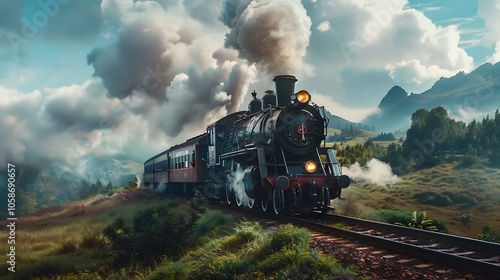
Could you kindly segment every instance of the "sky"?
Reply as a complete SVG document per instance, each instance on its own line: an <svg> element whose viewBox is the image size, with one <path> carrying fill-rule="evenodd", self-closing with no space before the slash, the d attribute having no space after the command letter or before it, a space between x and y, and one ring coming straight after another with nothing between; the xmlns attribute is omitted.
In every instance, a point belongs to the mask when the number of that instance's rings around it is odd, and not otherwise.
<svg viewBox="0 0 500 280"><path fill-rule="evenodd" d="M298 78L296 89L307 89L316 103L324 106L333 113L349 120L359 122L377 110L377 105L391 87L398 84L408 92L422 93L441 77L449 77L460 71L469 72L485 62L494 63L500 61L500 0L439 0L427 1L405 0L164 0L149 1L127 0L0 0L0 163L52 160L74 167L82 158L89 156L107 156L133 159L142 162L154 154L186 139L204 132L207 124L229 113L246 109L250 98L249 93L255 89L261 97L265 90L275 88L272 79L275 75L292 74Z"/></svg>

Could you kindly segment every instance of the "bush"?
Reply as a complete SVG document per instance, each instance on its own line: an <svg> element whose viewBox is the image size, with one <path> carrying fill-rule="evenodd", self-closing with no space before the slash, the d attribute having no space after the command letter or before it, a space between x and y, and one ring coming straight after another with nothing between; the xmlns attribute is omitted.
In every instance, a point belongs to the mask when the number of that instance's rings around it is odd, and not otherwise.
<svg viewBox="0 0 500 280"><path fill-rule="evenodd" d="M234 231L234 226L235 220L233 216L227 215L219 211L207 210L197 221L195 230L189 238L190 241L195 243L202 242L208 239L225 235L230 234Z"/></svg>
<svg viewBox="0 0 500 280"><path fill-rule="evenodd" d="M311 239L310 233L307 229L295 227L289 224L285 224L287 225L280 226L276 232L272 236L270 242L270 249L273 251L277 251L282 249L286 247L298 247L302 248L307 247Z"/></svg>
<svg viewBox="0 0 500 280"><path fill-rule="evenodd" d="M105 247L106 243L104 238L98 230L94 228L90 229L91 228L87 228L84 233L82 238L80 241L80 247L83 248L100 248Z"/></svg>
<svg viewBox="0 0 500 280"><path fill-rule="evenodd" d="M385 222L392 224L397 224L395 223L404 224L408 224L409 222L412 218L412 213L408 211L394 210L382 210L378 211L379 214Z"/></svg>
<svg viewBox="0 0 500 280"><path fill-rule="evenodd" d="M479 238L482 240L491 242L500 243L500 233L499 233L494 230L488 225L484 225L483 227L482 225L482 234L479 234Z"/></svg>
<svg viewBox="0 0 500 280"><path fill-rule="evenodd" d="M113 223L106 226L103 231L105 237L110 240L112 253L115 264L126 264L132 262L138 262L153 261L167 253L177 255L189 234L193 232L198 216L197 212L185 205L170 203L170 205L147 209L139 212L133 218L132 225L128 225L126 221L122 218L117 218Z"/></svg>
<svg viewBox="0 0 500 280"><path fill-rule="evenodd" d="M70 240L66 240L62 243L60 248L56 250L56 253L61 254L67 254L75 252L77 249L77 247L76 240L72 239Z"/></svg>

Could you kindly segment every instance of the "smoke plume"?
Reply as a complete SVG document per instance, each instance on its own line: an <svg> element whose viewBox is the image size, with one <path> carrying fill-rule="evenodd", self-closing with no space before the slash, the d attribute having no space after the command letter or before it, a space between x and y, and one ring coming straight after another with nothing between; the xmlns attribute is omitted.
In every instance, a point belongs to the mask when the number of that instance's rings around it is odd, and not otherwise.
<svg viewBox="0 0 500 280"><path fill-rule="evenodd" d="M226 34L225 46L235 48L239 53L239 57L246 59L250 62L257 63L269 73L274 75L296 73L310 74L312 67L302 60L306 54L306 49L309 44L311 21L304 7L299 0L266 0L260 1L238 0L228 0L223 2L223 9L219 19L232 30Z"/></svg>
<svg viewBox="0 0 500 280"><path fill-rule="evenodd" d="M110 98L117 98L126 102L133 100L133 113L151 121L168 136L175 137L189 124L197 123L201 127L216 117L220 117L237 110L256 74L256 67L234 56L225 56L221 47L224 34L222 25L211 22L204 24L200 20L191 18L190 14L198 10L200 6L162 5L154 1L141 1L128 5L119 4L115 1L106 1L103 5L103 14L110 17L107 21L119 24L118 43L92 50L87 57L88 63L94 67L95 71L94 75L101 78ZM115 8L124 11L121 16L111 11Z"/></svg>
<svg viewBox="0 0 500 280"><path fill-rule="evenodd" d="M241 164L238 164L236 170L231 172L229 176L229 189L234 192L234 194L237 198L240 202L241 201L244 206L248 206L248 201L252 201L255 199L250 198L246 193L243 180L246 173L251 171L247 170L243 170L240 165Z"/></svg>
<svg viewBox="0 0 500 280"><path fill-rule="evenodd" d="M365 168L362 168L358 162L355 163L348 168L343 169L345 175L348 175L352 179L357 182L364 182L373 183L378 185L383 186L387 184L393 184L399 182L400 178L396 175L392 173L391 167L386 163L374 158L373 158L368 161Z"/></svg>

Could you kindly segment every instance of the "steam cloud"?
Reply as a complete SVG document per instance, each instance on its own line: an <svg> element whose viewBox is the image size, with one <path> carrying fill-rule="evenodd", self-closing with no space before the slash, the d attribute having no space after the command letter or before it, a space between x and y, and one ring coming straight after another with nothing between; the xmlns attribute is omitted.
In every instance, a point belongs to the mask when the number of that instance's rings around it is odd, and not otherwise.
<svg viewBox="0 0 500 280"><path fill-rule="evenodd" d="M343 169L344 174L349 176L355 181L362 182L366 182L373 183L378 185L383 186L387 184L393 184L399 182L400 178L396 175L392 173L391 167L386 163L374 158L373 158L366 164L366 168L363 169L358 162L355 163L348 168Z"/></svg>
<svg viewBox="0 0 500 280"><path fill-rule="evenodd" d="M311 66L303 61L311 34L310 30L312 23L303 5L297 0L266 0L260 1L238 0L224 2L220 20L232 30L226 34L225 46L235 48L239 53L239 57L246 59L250 62L258 63L269 73L277 75L301 72L307 74L312 73Z"/></svg>
<svg viewBox="0 0 500 280"><path fill-rule="evenodd" d="M245 61L235 60L230 56L224 56L224 52L217 43L217 36L222 40L223 32L212 34L206 29L211 27L189 17L190 10L181 5L168 6L167 10L159 3L153 1L136 2L132 5L124 5L108 0L103 7L103 14L111 16L110 21L116 22L120 25L118 43L102 48L96 48L88 55L87 60L95 69L94 75L101 78L110 98L127 99L134 99L134 113L154 122L168 136L175 137L190 123L206 124L211 119L209 115L221 116L236 111L256 74L255 66L249 65ZM122 17L112 12L114 8L124 11ZM200 9L195 5L193 9Z"/></svg>
<svg viewBox="0 0 500 280"><path fill-rule="evenodd" d="M117 32L114 41L108 45L95 48L88 53L87 62L94 70L94 76L81 84L23 92L0 85L0 127L5 133L1 135L0 161L35 162L42 166L42 160L56 161L76 169L82 159L90 157L113 156L143 161L145 157L205 131L207 124L239 109L251 83L264 71L268 74L286 74L310 71L310 66L303 61L309 41L311 21L299 0L251 1L247 0L191 1L169 0L145 1L123 0L101 0L99 22L111 26L106 32ZM87 34L96 34L95 30Z"/></svg>
<svg viewBox="0 0 500 280"><path fill-rule="evenodd" d="M249 172L250 171L246 171L241 168L240 164L238 164L236 170L229 175L230 186L229 187L230 190L234 191L234 196L235 194L245 207L246 206L248 205L248 201L253 199L248 197L246 193L243 180L245 175L245 172Z"/></svg>

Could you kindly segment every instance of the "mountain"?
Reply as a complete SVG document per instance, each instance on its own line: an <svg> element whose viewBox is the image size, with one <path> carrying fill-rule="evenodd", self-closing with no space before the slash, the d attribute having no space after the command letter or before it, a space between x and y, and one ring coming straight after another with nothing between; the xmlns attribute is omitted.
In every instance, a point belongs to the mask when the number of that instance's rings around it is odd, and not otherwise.
<svg viewBox="0 0 500 280"><path fill-rule="evenodd" d="M408 129L411 123L411 114L421 107L429 110L437 106L442 106L446 108L451 116L462 116L471 115L478 116L493 112L500 107L500 62L495 64L485 63L470 73L460 72L449 78L441 78L428 90L420 94L408 94L403 88L396 86L390 89L379 105L379 113L374 114L366 118L363 123L369 126L374 125L378 131L395 131L401 129Z"/></svg>
<svg viewBox="0 0 500 280"><path fill-rule="evenodd" d="M126 183L137 177L139 182L143 172L143 164L129 160L119 160L105 157L97 158L93 158L89 157L77 166L72 168L57 162L46 159L37 164L29 165L25 164L16 169L16 199L17 203L16 212L19 215L25 215L40 209L64 204L81 198L82 192L91 188L91 185L99 181L103 187L109 183L116 188L124 187ZM0 202L0 208L5 209L0 211L0 218L6 218L7 199ZM0 196L7 197L7 188L0 188ZM2 174L0 174L0 180L5 183L8 179Z"/></svg>
<svg viewBox="0 0 500 280"><path fill-rule="evenodd" d="M328 126L330 128L341 130L343 128L347 128L351 126L352 123L353 128L360 129L369 130L367 131L372 131L375 129L371 126L368 126L364 124L352 122L345 119L336 115L331 114L328 110L325 110L326 116L327 117L329 121Z"/></svg>

